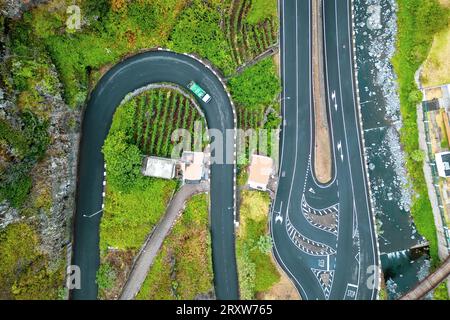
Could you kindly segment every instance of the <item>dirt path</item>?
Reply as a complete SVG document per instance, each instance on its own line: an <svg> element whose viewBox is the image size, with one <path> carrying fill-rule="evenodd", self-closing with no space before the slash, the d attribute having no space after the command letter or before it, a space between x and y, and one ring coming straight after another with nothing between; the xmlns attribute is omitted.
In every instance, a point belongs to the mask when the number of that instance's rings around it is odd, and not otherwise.
<svg viewBox="0 0 450 320"><path fill-rule="evenodd" d="M271 258L273 262L277 267L279 273L281 277L278 283L274 284L268 292L261 293L258 295L258 299L263 300L302 300L296 288L292 282L288 277L284 271L280 268L275 260L271 254Z"/></svg>
<svg viewBox="0 0 450 320"><path fill-rule="evenodd" d="M209 184L205 182L198 184L183 185L173 198L168 207L164 216L155 229L147 239L136 260L120 296L120 300L129 300L133 299L139 291L156 256L164 240L169 233L175 221L183 211L186 203L193 195L206 192L209 190Z"/></svg>

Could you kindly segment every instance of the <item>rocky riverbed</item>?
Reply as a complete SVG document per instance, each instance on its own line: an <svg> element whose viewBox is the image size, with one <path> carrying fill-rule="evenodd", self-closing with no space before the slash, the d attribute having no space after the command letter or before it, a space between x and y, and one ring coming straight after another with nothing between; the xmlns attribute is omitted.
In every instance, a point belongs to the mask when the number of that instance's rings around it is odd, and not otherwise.
<svg viewBox="0 0 450 320"><path fill-rule="evenodd" d="M429 265L423 258L415 261L410 260L407 255L390 253L400 253L421 241L422 237L417 232L410 213L411 204L414 194L409 184L405 163L405 157L400 142L399 132L402 126L402 120L400 112L400 103L397 91L397 78L394 72L391 60L395 53L395 47L397 31L396 0L355 0L357 62L359 71L360 93L366 143L369 165L369 170L379 234L380 250L382 254L382 262L390 299L396 298L414 285L422 276L428 272Z"/></svg>

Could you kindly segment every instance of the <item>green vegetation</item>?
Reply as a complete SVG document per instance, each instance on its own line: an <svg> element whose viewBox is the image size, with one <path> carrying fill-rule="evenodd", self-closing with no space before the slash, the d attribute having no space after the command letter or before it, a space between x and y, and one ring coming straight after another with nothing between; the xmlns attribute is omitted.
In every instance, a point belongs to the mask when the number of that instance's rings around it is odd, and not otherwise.
<svg viewBox="0 0 450 320"><path fill-rule="evenodd" d="M105 291L109 290L113 287L116 280L116 275L115 271L112 266L108 263L103 263L105 264L101 264L97 272L96 277L96 281L98 285L99 293L99 295L103 295Z"/></svg>
<svg viewBox="0 0 450 320"><path fill-rule="evenodd" d="M136 146L128 143L124 132L119 131L119 132L108 135L102 150L105 156L105 161L107 164L107 171L108 181L112 187L127 190L131 188L140 174L140 171L142 160L139 150Z"/></svg>
<svg viewBox="0 0 450 320"><path fill-rule="evenodd" d="M388 294L387 290L385 286L384 286L380 289L379 294L379 300L388 300Z"/></svg>
<svg viewBox="0 0 450 320"><path fill-rule="evenodd" d="M177 182L170 180L164 180L140 177L137 182L126 192L108 185L105 202L105 208L100 228L100 248L104 253L108 247L112 247L123 250L130 249L137 250L140 248L148 234L164 213L168 202L172 194L176 188Z"/></svg>
<svg viewBox="0 0 450 320"><path fill-rule="evenodd" d="M48 259L45 254L36 249L39 243L38 235L31 225L24 223L17 223L9 225L6 229L0 231L0 299L57 299L64 277L64 269L63 265L50 266Z"/></svg>
<svg viewBox="0 0 450 320"><path fill-rule="evenodd" d="M174 145L171 141L171 135L174 129L187 129L193 135L195 121L204 121L198 110L192 105L191 101L181 94L173 90L165 89L151 89L134 97L117 108L110 131L103 147L103 151L107 165L107 172L108 186L125 191L129 191L137 181L143 180L140 171L143 154L164 157L170 157Z"/></svg>
<svg viewBox="0 0 450 320"><path fill-rule="evenodd" d="M88 90L88 79L90 70L98 69L105 65L117 62L123 56L131 52L135 52L141 49L167 45L168 37L186 0L143 0L127 2L115 0L111 2L107 0L78 0L77 3L80 7L83 20L81 30L66 32L66 20L70 17L65 11L70 4L63 0L55 0L48 4L41 5L25 15L23 19L27 26L27 30L31 30L47 48L58 70L65 89L65 98L72 107L80 106L84 103Z"/></svg>
<svg viewBox="0 0 450 320"><path fill-rule="evenodd" d="M449 300L446 281L444 281L434 290L433 295L433 300Z"/></svg>
<svg viewBox="0 0 450 320"><path fill-rule="evenodd" d="M104 251L108 245L122 249L138 249L142 244L151 227L156 223L164 212L170 196L176 187L176 181L162 181L145 177L140 174L141 158L139 150L132 142L133 137L130 128L133 122L127 118L131 115L129 107L131 103L120 107L114 116L113 123L105 143L103 150L107 167L107 180L108 184L105 210L101 225L101 247Z"/></svg>
<svg viewBox="0 0 450 320"><path fill-rule="evenodd" d="M238 127L242 129L257 129L263 127L264 114L267 107L271 107L278 108L276 99L281 90L280 82L276 73L275 66L271 58L267 58L257 64L247 69L241 74L230 79L228 83L233 100L236 104L238 116Z"/></svg>
<svg viewBox="0 0 450 320"><path fill-rule="evenodd" d="M188 201L186 208L180 219L175 225L169 236L165 240L136 299L155 299L159 300L176 299L186 299L191 300L197 297L201 294L208 294L212 292L213 286L212 260L211 256L209 226L208 225L208 195L197 195Z"/></svg>
<svg viewBox="0 0 450 320"><path fill-rule="evenodd" d="M230 46L234 62L239 65L249 61L266 51L270 47L276 44L278 37L277 1L273 0L261 0L257 1L243 0L226 0L224 3L224 30Z"/></svg>
<svg viewBox="0 0 450 320"><path fill-rule="evenodd" d="M250 24L256 24L265 20L269 18L276 18L277 14L277 0L259 0L257 1L253 1L250 9L246 19Z"/></svg>
<svg viewBox="0 0 450 320"><path fill-rule="evenodd" d="M228 43L220 26L221 22L221 15L218 1L211 1L193 0L189 6L183 11L178 20L170 37L169 47L174 50L180 52L193 52L209 60L225 74L231 74L234 70L236 66L233 62Z"/></svg>
<svg viewBox="0 0 450 320"><path fill-rule="evenodd" d="M238 128L243 130L254 129L252 133L262 137L263 132L259 129L267 129L267 150L262 149L263 145L259 145L259 153L271 155L271 144L272 134L271 129L275 129L278 127L280 120L278 113L278 104L277 97L281 89L280 82L276 73L275 66L272 58L266 58L255 65L247 69L241 74L234 77L229 80L229 85L232 97L236 105ZM250 139L247 138L243 144L246 148L245 159L239 159L239 164L244 164L248 162L250 154L256 150L250 150ZM264 122L265 114L269 107L273 109L267 116L266 122ZM240 151L240 155L245 156Z"/></svg>
<svg viewBox="0 0 450 320"><path fill-rule="evenodd" d="M19 208L24 204L28 197L32 185L31 183L30 172L33 167L44 155L50 140L47 130L48 126L47 122L41 120L30 111L25 111L20 115L20 119L23 125L23 129L15 129L4 120L0 119L0 143L3 139L15 152L15 159L9 163L4 170L0 170L0 202L7 199L13 207Z"/></svg>
<svg viewBox="0 0 450 320"><path fill-rule="evenodd" d="M234 100L238 104L249 109L259 109L264 108L269 105L273 104L275 99L281 90L280 82L277 76L275 67L271 58L267 58L247 69L240 75L229 80L230 90Z"/></svg>
<svg viewBox="0 0 450 320"><path fill-rule="evenodd" d="M13 97L17 99L17 107L14 115L15 121L0 118L0 144L4 144L3 147L10 152L7 165L0 169L0 202L7 199L13 207L20 208L26 201L32 185L30 173L37 162L43 158L50 141L48 130L49 103L44 96L57 93L57 78L52 72L50 65L50 60L43 47L35 36L27 30L28 26L25 22L19 20L8 24L10 31L10 37L7 44L11 51L10 57L0 71L0 82L7 98Z"/></svg>
<svg viewBox="0 0 450 320"><path fill-rule="evenodd" d="M418 140L418 131L416 123L417 113L416 105L420 102L421 95L415 83L414 77L415 73L428 55L432 42L434 34L445 28L448 22L448 12L442 8L436 0L423 1L419 0L399 0L397 52L393 60L394 67L398 77L403 125L401 132L401 140L407 157L406 164L412 185L417 195L414 201L411 211L418 230L430 243L430 252L433 267L437 266L439 259L437 253L437 239L431 206L422 170L422 163L416 161L412 158L415 151L419 149Z"/></svg>
<svg viewBox="0 0 450 320"><path fill-rule="evenodd" d="M268 236L267 223L270 200L268 195L264 193L255 191L243 191L241 195L240 216L240 228L237 237L236 252L241 299L254 299L257 293L269 290L274 284L280 280L280 276L270 256L270 252L272 245L272 239Z"/></svg>
<svg viewBox="0 0 450 320"><path fill-rule="evenodd" d="M446 28L436 33L431 50L426 61L425 61L423 70L421 74L421 81L423 86L428 87L441 85L450 83L450 62L448 58L450 55L450 24L448 24ZM442 3L442 5L446 5L447 8L450 8L450 2L446 0L446 3Z"/></svg>
<svg viewBox="0 0 450 320"><path fill-rule="evenodd" d="M234 61L229 39L230 35L227 9L231 8L229 0L224 3L214 0L194 0L189 2L185 0L142 0L129 2L118 0L79 0L75 2L80 6L83 22L80 30L71 31L66 26L66 21L69 17L65 10L69 4L64 0L56 0L48 4L40 5L25 15L15 28L17 37L23 43L30 43L30 36L39 48L45 48L58 70L64 89L65 99L71 107L83 106L89 90L89 77L104 66L112 64L131 52L137 52L142 49L158 46L167 47L176 51L194 53L209 60L226 75L232 74L239 63L243 63L242 59ZM249 51L245 54L247 60L254 57L276 42L278 30L276 22L276 2L272 0L259 1L252 4L248 0L238 2L237 6L246 5L249 19L240 18L242 30L233 32L234 36L244 37L237 45L239 50ZM40 70L31 59L26 62L13 81L20 87L25 87L30 74ZM43 73L39 78L48 87L53 87L54 81ZM34 94L27 94L22 99L34 98ZM235 21L230 25L237 25L238 15L233 15ZM19 49L29 50L26 44Z"/></svg>
<svg viewBox="0 0 450 320"><path fill-rule="evenodd" d="M116 292L125 278L123 264L128 265L132 262L131 257L139 250L148 234L158 222L165 211L170 198L177 187L177 181L148 178L141 175L140 170L143 153L165 157L171 154L172 146L170 139L171 132L176 129L186 128L193 133L194 121L202 119L200 113L191 104L190 100L174 90L162 89L151 89L131 99L118 107L114 115L110 131L104 145L103 150L107 167L107 188L105 202L105 208L100 228L100 244L102 261L99 281L104 285L99 293L100 297L109 297L112 292ZM115 275L114 279L110 278L109 268ZM112 247L116 250L107 250Z"/></svg>
<svg viewBox="0 0 450 320"><path fill-rule="evenodd" d="M137 96L121 107L127 109L128 115L127 122L134 125L131 127L133 143L139 147L140 151L144 154L165 157L170 157L173 150L174 144L171 140L171 135L175 129L184 129L190 132L192 137L194 137L195 122L201 122L204 128L206 127L202 116L190 100L180 93L174 90L162 89L152 89Z"/></svg>

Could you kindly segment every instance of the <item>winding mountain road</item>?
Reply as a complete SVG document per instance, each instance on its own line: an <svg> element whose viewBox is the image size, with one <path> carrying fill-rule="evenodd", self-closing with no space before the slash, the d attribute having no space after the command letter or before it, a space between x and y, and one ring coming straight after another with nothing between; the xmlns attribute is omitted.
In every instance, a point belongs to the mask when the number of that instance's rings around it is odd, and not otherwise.
<svg viewBox="0 0 450 320"><path fill-rule="evenodd" d="M78 168L78 183L77 187L72 264L79 266L81 273L81 288L71 290L70 299L96 299L98 290L95 280L99 262L99 228L103 201L104 161L101 149L109 131L115 110L122 100L127 94L152 83L170 82L185 87L192 79L212 95L212 101L207 104L200 100L198 102L204 112L209 129L216 129L223 133L223 150L212 150L212 156L219 152L228 158L222 162L211 164L211 209L210 216L215 292L218 299L238 299L238 285L235 255L234 210L235 205L234 192L235 163L233 156L234 136L225 134L226 130L234 131L233 109L227 93L218 77L202 63L191 57L166 51L153 51L136 55L117 64L102 77L90 97L83 119Z"/></svg>
<svg viewBox="0 0 450 320"><path fill-rule="evenodd" d="M369 195L359 114L353 54L351 0L325 0L323 8L323 18L325 65L325 88L333 162L333 179L325 185L318 182L314 175L314 103L312 97L311 0L280 0L281 30L280 44L283 88L282 99L283 126L281 140L281 159L277 195L271 211L270 228L274 243L273 252L277 261L290 277L304 299L376 299L379 285L377 274L379 264L377 242ZM139 54L116 65L102 78L93 92L84 115L80 151L76 216L75 221L73 263L81 268L81 289L70 292L73 299L97 299L95 276L99 263L99 225L102 214L94 215L102 209L103 197L104 163L101 149L110 127L114 111L126 94L151 83L170 82L185 87L190 80L196 81L212 95L212 101L207 105L199 101L210 129L217 129L224 133L228 129L234 130L233 108L228 96L218 77L200 62L188 56L162 51ZM235 171L233 149L234 139L223 133L224 145L221 151L229 164L211 164L211 225L215 289L218 299L237 299L239 295L234 243L234 187Z"/></svg>
<svg viewBox="0 0 450 320"><path fill-rule="evenodd" d="M278 262L294 282L303 299L339 300L346 299L376 299L378 290L378 268L379 264L377 243L369 195L358 107L353 54L351 0L323 0L323 17L325 68L325 85L328 117L330 128L333 164L333 179L325 185L318 182L314 175L314 134L315 130L314 103L312 96L312 24L311 0L280 0L281 28L281 57L283 92L282 109L284 120L281 141L281 154L278 189L271 213L270 228L274 243L273 252Z"/></svg>

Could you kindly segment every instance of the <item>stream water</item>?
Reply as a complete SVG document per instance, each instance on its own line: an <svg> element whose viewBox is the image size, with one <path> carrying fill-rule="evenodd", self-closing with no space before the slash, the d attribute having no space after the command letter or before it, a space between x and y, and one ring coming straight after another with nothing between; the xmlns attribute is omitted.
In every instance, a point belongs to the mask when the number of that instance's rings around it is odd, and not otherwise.
<svg viewBox="0 0 450 320"><path fill-rule="evenodd" d="M378 227L382 266L389 298L396 299L411 288L429 273L429 261L425 256L413 258L407 249L423 240L416 230L409 211L413 194L409 186L398 132L402 125L399 100L396 90L397 88L396 77L390 61L395 52L395 44L397 31L396 18L396 0L355 0L355 14L358 75L364 131L369 164L369 171L374 204Z"/></svg>

